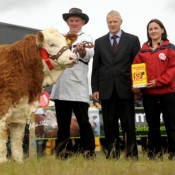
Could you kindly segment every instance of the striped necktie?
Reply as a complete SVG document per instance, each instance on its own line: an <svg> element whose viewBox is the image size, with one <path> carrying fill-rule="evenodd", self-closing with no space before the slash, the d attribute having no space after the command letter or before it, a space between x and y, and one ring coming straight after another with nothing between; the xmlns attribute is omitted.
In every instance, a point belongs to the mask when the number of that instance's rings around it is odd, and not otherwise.
<svg viewBox="0 0 175 175"><path fill-rule="evenodd" d="M116 39L118 36L117 35L113 35L111 38L113 39L113 43L112 47L114 54L116 52L117 48L117 43Z"/></svg>

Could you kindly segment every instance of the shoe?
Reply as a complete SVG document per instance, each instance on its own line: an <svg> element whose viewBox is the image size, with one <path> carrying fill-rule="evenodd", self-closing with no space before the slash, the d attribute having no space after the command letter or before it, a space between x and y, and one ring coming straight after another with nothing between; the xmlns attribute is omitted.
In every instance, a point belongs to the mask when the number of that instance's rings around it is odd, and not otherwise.
<svg viewBox="0 0 175 175"><path fill-rule="evenodd" d="M120 150L116 149L114 145L115 144L109 144L108 147L106 158L107 159L113 159L118 160L120 157Z"/></svg>
<svg viewBox="0 0 175 175"><path fill-rule="evenodd" d="M148 156L149 160L153 160L160 161L158 160L163 161L163 157L162 152L160 152L156 154L150 151L149 153L148 151Z"/></svg>
<svg viewBox="0 0 175 175"><path fill-rule="evenodd" d="M168 159L172 161L173 160L175 160L175 153L170 152L168 158Z"/></svg>
<svg viewBox="0 0 175 175"><path fill-rule="evenodd" d="M90 160L94 160L96 158L96 154L95 151L84 151L83 156L85 159Z"/></svg>
<svg viewBox="0 0 175 175"><path fill-rule="evenodd" d="M116 153L118 152L112 150L110 153L109 151L106 157L106 159L111 159L118 160L120 157L120 153Z"/></svg>
<svg viewBox="0 0 175 175"><path fill-rule="evenodd" d="M66 147L70 139L71 138L66 138L66 139L59 143L56 148L55 152L56 154L56 158L63 158L63 157L67 158L67 156ZM63 151L65 153L63 154ZM64 155L65 155L66 156L62 156Z"/></svg>
<svg viewBox="0 0 175 175"><path fill-rule="evenodd" d="M138 156L130 156L126 157L127 162L128 161L130 160L134 161L138 161Z"/></svg>

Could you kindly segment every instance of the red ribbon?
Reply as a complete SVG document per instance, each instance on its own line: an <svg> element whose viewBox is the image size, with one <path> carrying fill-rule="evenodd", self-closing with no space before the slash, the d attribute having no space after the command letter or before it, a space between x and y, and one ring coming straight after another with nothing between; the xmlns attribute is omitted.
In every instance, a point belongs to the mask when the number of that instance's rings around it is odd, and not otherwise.
<svg viewBox="0 0 175 175"><path fill-rule="evenodd" d="M39 51L39 54L42 59L44 59L49 68L49 70L55 69L54 68L51 63L50 60L47 50L43 48L42 47Z"/></svg>

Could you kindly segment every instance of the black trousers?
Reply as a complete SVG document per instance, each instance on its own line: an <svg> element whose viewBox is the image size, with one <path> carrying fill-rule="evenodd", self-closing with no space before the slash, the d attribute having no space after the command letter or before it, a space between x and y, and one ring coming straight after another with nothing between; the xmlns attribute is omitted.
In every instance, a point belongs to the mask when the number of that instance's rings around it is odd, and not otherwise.
<svg viewBox="0 0 175 175"><path fill-rule="evenodd" d="M143 103L146 116L146 120L148 124L149 128L148 135L148 152L152 152L155 154L161 152L161 142L160 123L160 114L162 111L163 117L168 139L168 148L169 152L175 154L175 93L170 93L168 94L159 95L145 94L143 96Z"/></svg>
<svg viewBox="0 0 175 175"><path fill-rule="evenodd" d="M112 94L112 95L109 99L105 100L101 100L102 110L103 119L104 127L106 142L106 147L108 148L111 143L115 143L114 145L116 146L116 150L119 150L119 118L121 122L122 131L124 139L125 145L125 156L128 157L133 157L138 156L138 151L136 142L135 125L135 114L134 103L134 99L120 99L115 89L115 87ZM108 152L110 151L109 149Z"/></svg>
<svg viewBox="0 0 175 175"><path fill-rule="evenodd" d="M88 150L93 151L95 148L95 141L93 131L91 126L89 122L88 112L89 104L88 104L84 102L66 101L60 100L55 100L56 118L57 116L58 126L59 129L58 129L56 145L65 140L65 139L70 137L70 126L72 114L72 110L73 111L77 119L80 129L80 134L82 146L84 151Z"/></svg>

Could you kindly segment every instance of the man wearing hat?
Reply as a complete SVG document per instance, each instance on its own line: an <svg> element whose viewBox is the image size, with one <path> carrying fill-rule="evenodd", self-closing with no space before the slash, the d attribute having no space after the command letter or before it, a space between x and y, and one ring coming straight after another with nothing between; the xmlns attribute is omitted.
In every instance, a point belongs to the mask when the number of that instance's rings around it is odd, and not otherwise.
<svg viewBox="0 0 175 175"><path fill-rule="evenodd" d="M56 114L58 123L58 128L59 128L57 137L56 148L56 157L60 157L62 151L68 144L70 137L70 124L73 111L78 122L80 129L80 133L82 148L81 152L83 152L86 158L90 158L96 156L94 151L95 147L95 142L94 135L88 118L89 98L88 79L87 77L89 60L93 57L94 52L93 48L83 48L83 41L91 42L92 44L93 40L92 37L81 30L83 26L88 23L89 19L87 15L83 13L81 9L75 8L71 8L68 13L63 14L63 18L66 22L70 30L66 33L76 33L78 36L77 40L72 43L71 50L76 52L79 62L71 68L66 69L63 73L60 78L53 87L51 94L51 98L55 103ZM68 155L66 155L62 158L64 158Z"/></svg>

